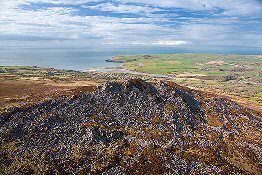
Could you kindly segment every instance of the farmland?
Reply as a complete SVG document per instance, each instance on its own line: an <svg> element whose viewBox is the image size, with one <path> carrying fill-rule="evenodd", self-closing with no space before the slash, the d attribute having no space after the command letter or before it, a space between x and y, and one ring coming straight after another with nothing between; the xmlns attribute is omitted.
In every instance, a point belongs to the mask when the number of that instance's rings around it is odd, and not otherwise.
<svg viewBox="0 0 262 175"><path fill-rule="evenodd" d="M171 75L175 77L173 81L182 85L190 87L232 96L235 98L259 105L262 105L262 88L261 84L262 80L262 60L261 56L230 55L210 54L160 54L156 55L141 55L119 56L112 58L118 61L125 61L124 69L153 74L158 74Z"/></svg>

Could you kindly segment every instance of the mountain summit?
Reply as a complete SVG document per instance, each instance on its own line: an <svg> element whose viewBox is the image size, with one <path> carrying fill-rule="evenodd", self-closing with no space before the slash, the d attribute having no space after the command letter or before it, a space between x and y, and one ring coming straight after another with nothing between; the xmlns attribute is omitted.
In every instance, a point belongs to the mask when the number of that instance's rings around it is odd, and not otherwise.
<svg viewBox="0 0 262 175"><path fill-rule="evenodd" d="M261 135L262 129L261 116L255 112L242 107L236 103L229 100L189 89L170 82L151 83L140 79L133 79L126 82L109 82L90 93L83 93L70 97L64 96L25 108L13 108L0 116L0 136L1 140L0 159L0 170L4 172L27 174L45 173L50 174L71 174L75 173L84 174L188 174L234 174L238 173L249 174L257 174L262 173L262 158Z"/></svg>

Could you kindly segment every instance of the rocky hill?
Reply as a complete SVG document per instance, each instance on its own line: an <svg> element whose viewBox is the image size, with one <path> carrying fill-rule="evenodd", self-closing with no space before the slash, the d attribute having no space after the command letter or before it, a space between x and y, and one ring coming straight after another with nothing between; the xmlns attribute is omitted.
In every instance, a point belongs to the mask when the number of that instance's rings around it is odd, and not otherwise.
<svg viewBox="0 0 262 175"><path fill-rule="evenodd" d="M159 82L154 84L138 79L134 79L126 82L110 82L98 88L93 93L82 93L71 97L65 96L25 108L13 108L0 116L0 138L1 142L0 153L0 174L120 174L262 174L262 129L261 114L244 108L234 102L227 99L212 96L188 89L172 83Z"/></svg>

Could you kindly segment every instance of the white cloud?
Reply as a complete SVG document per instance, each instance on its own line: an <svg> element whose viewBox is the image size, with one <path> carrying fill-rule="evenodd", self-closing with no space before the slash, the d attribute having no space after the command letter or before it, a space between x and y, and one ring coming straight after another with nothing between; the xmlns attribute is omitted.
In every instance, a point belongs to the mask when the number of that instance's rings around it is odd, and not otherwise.
<svg viewBox="0 0 262 175"><path fill-rule="evenodd" d="M118 5L110 3L103 3L101 4L100 4L92 6L83 5L82 7L91 9L95 9L97 10L109 12L124 13L150 13L158 11L161 11L161 9L157 8L153 8L145 6L131 5L118 4Z"/></svg>
<svg viewBox="0 0 262 175"><path fill-rule="evenodd" d="M187 41L179 40L161 40L159 41L155 42L157 43L151 43L154 45L171 46L173 46L184 45L188 43Z"/></svg>
<svg viewBox="0 0 262 175"><path fill-rule="evenodd" d="M79 16L74 14L79 10L75 8L57 7L52 7L35 10L36 9L28 10L19 9L19 4L17 0L14 4L10 6L10 3L6 3L6 6L11 7L7 10L4 10L0 12L1 21L5 21L5 23L0 24L0 34L6 36L0 39L13 40L16 38L20 38L17 40L32 40L37 39L42 40L47 39L52 40L52 38L55 40L71 40L69 39L78 40L84 39L92 41L95 37L105 43L109 42L112 43L126 43L131 42L136 39L145 39L155 32L157 32L162 35L166 32L166 29L160 26L153 24L151 18L123 18L99 16ZM139 28L139 33L137 32Z"/></svg>
<svg viewBox="0 0 262 175"><path fill-rule="evenodd" d="M261 30L251 28L254 26L261 26L261 21L254 19L262 16L257 12L261 10L261 4L254 0L226 0L216 1L206 0L202 1L198 0L173 1L169 0L155 1L157 0L124 0L117 4L118 0L112 1L115 3L104 3L104 1L94 0L2 0L0 3L0 41L15 40L24 41L43 40L56 41L58 42L68 40L78 43L89 43L93 46L93 43L118 44L127 44L160 45L169 46L194 45L255 46L262 46ZM176 8L185 8L188 14L205 10L213 17L200 18L192 15L190 17L176 14ZM91 16L79 15L80 6L86 7L86 11L92 9L102 11L105 16ZM56 4L56 7L41 8L37 9L21 8L21 5L28 5L35 3L45 3ZM107 12L139 14L140 18L130 17L125 15L111 16ZM100 2L95 5L85 4L90 2ZM155 14L156 10L165 14ZM130 4L130 2L135 2L138 4ZM175 14L170 17L170 13ZM77 5L75 6L66 6L68 5ZM221 11L217 12L218 8ZM170 12L167 14L163 12Z"/></svg>
<svg viewBox="0 0 262 175"><path fill-rule="evenodd" d="M93 2L99 2L103 0L24 0L25 2L30 3L43 3L56 4L71 5L79 5L88 3ZM19 0L21 1L23 0Z"/></svg>
<svg viewBox="0 0 262 175"><path fill-rule="evenodd" d="M182 0L184 1L178 0L160 0L162 1L156 0L121 0L121 2L130 3L142 3L151 5L160 7L177 8L183 8L193 10L207 10L212 9L214 8L210 2L212 2L212 0Z"/></svg>
<svg viewBox="0 0 262 175"><path fill-rule="evenodd" d="M224 12L221 14L228 16L247 16L252 17L252 15L256 15L261 17L262 15L261 10L262 12L262 2L259 0L223 0L221 1L216 1L214 2L214 6L218 8L224 9Z"/></svg>
<svg viewBox="0 0 262 175"><path fill-rule="evenodd" d="M212 46L220 46L225 47L229 46L244 47L260 47L262 44L262 37L261 32L245 31L244 32L239 30L238 28L233 25L226 25L214 23L212 24L189 24L191 23L180 26L182 27L177 30L178 35L184 40L190 40L192 44L196 46L199 45L206 45L207 47Z"/></svg>
<svg viewBox="0 0 262 175"><path fill-rule="evenodd" d="M175 8L181 8L189 10L195 10L197 11L202 10L211 11L220 10L220 9L224 10L223 14L225 15L234 16L252 15L256 14L261 16L262 6L262 2L259 0L121 0L121 3L125 2L126 3L139 3L146 4L158 7Z"/></svg>

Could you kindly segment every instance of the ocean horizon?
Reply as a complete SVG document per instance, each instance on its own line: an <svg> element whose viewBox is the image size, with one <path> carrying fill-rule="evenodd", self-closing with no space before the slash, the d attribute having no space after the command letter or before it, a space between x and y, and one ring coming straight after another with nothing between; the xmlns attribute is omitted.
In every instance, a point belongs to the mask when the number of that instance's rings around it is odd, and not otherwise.
<svg viewBox="0 0 262 175"><path fill-rule="evenodd" d="M121 55L148 54L165 54L188 53L204 53L227 54L257 55L261 55L261 52L257 50L247 50L245 51L233 48L229 49L223 49L214 51L196 50L185 48L163 47L140 47L118 48L58 48L36 47L0 47L0 66L31 66L48 67L52 68L74 70L83 71L88 69L97 68L113 67L120 66L122 63L118 63L106 62L105 60L114 56Z"/></svg>

